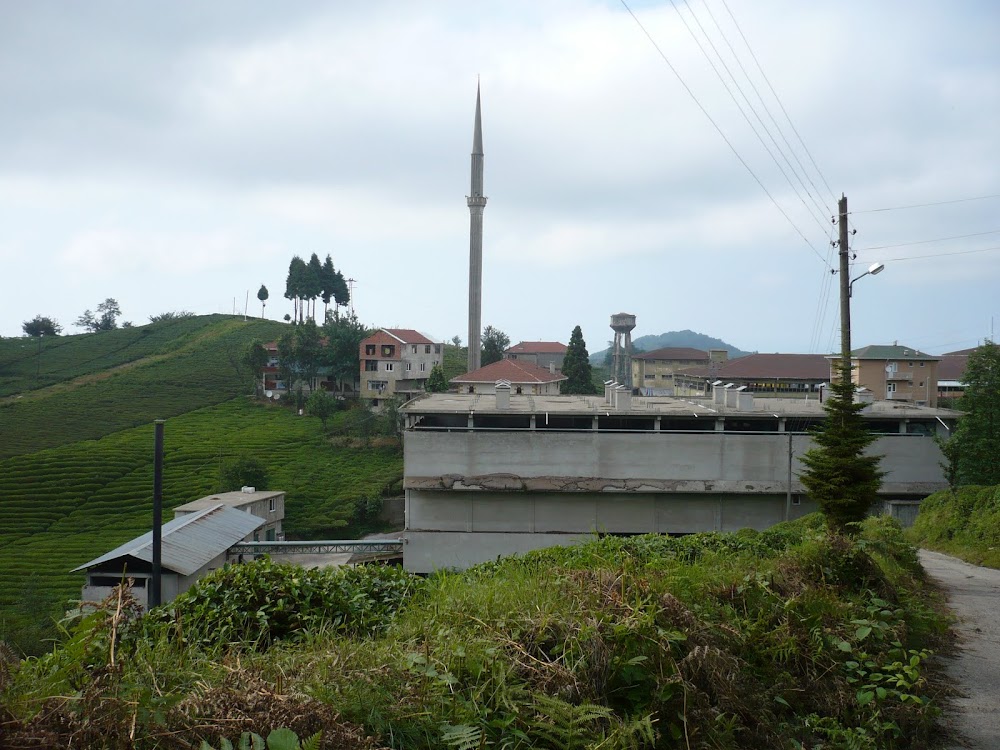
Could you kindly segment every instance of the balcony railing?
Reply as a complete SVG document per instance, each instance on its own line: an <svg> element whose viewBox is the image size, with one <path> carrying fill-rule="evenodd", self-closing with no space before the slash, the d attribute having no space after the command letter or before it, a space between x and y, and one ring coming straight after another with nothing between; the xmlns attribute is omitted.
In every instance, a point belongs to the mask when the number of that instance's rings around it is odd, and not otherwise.
<svg viewBox="0 0 1000 750"><path fill-rule="evenodd" d="M887 372L886 377L887 381L912 381L914 375L910 372Z"/></svg>

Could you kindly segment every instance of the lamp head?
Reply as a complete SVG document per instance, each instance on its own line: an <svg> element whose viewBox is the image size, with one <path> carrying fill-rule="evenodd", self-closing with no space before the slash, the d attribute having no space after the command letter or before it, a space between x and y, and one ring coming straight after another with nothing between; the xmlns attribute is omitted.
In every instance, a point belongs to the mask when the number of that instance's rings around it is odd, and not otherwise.
<svg viewBox="0 0 1000 750"><path fill-rule="evenodd" d="M872 275L876 275L882 271L885 267L883 263L875 263L868 268L868 273Z"/></svg>

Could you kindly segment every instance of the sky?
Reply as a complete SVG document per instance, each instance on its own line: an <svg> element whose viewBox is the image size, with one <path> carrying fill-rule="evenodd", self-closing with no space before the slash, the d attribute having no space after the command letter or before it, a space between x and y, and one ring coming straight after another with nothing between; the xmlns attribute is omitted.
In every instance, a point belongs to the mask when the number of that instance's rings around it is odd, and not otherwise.
<svg viewBox="0 0 1000 750"><path fill-rule="evenodd" d="M438 339L467 338L469 162L477 81L481 85L485 160L483 320L517 340L562 340L579 324L591 351L605 348L614 312L636 314L634 337L691 328L752 352L831 352L840 346L834 215L839 196L849 198L853 279L879 260L886 270L854 284L852 317L854 346L897 342L935 354L977 345L1000 321L1000 3L846 0L838 4L769 0L545 0L344 3L236 1L29 3L0 0L0 336L21 335L21 323L39 314L55 318L69 334L81 313L111 296L137 326L166 311L262 313L256 290L268 287L267 317L279 320L293 308L283 296L290 258L328 255L354 286L355 313L367 325L418 329Z"/></svg>

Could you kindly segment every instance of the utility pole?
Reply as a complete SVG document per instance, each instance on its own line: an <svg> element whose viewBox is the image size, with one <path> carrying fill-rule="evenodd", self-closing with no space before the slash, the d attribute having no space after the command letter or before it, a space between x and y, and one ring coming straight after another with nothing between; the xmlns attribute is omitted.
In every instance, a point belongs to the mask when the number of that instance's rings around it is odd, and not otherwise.
<svg viewBox="0 0 1000 750"><path fill-rule="evenodd" d="M843 194L838 203L839 225L839 254L841 338L841 377L851 380L851 330L850 309L849 240L847 198Z"/></svg>

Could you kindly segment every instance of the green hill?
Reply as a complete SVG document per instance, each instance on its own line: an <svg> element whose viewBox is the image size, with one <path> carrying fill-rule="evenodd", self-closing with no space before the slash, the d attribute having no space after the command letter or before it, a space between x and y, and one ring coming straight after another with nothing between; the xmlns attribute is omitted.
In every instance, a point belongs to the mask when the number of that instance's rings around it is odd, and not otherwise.
<svg viewBox="0 0 1000 750"><path fill-rule="evenodd" d="M633 345L637 350L648 352L667 347L687 347L706 351L710 349L727 349L730 358L740 357L749 353L742 350L717 338L689 330L671 331L656 335L651 334L642 336L633 340ZM591 363L597 365L603 364L610 348L590 354Z"/></svg>
<svg viewBox="0 0 1000 750"><path fill-rule="evenodd" d="M149 529L152 513L153 419L165 417L164 500L167 509L216 491L222 463L245 454L261 461L270 476L269 487L286 491L286 532L290 538L354 537L362 527L357 509L384 495L402 476L402 459L397 446L359 446L343 440L331 441L316 418L299 416L284 407L257 404L247 397L247 381L234 364L236 355L252 338L273 339L284 325L266 321L244 321L224 316L206 316L168 325L147 326L151 333L137 336L134 329L53 340L43 352L39 376L49 385L0 401L0 639L45 613L58 614L70 598L78 597L84 576L67 571ZM0 365L9 384L24 384L27 368L20 339L0 347ZM341 411L332 419L332 430L359 419L357 414Z"/></svg>

